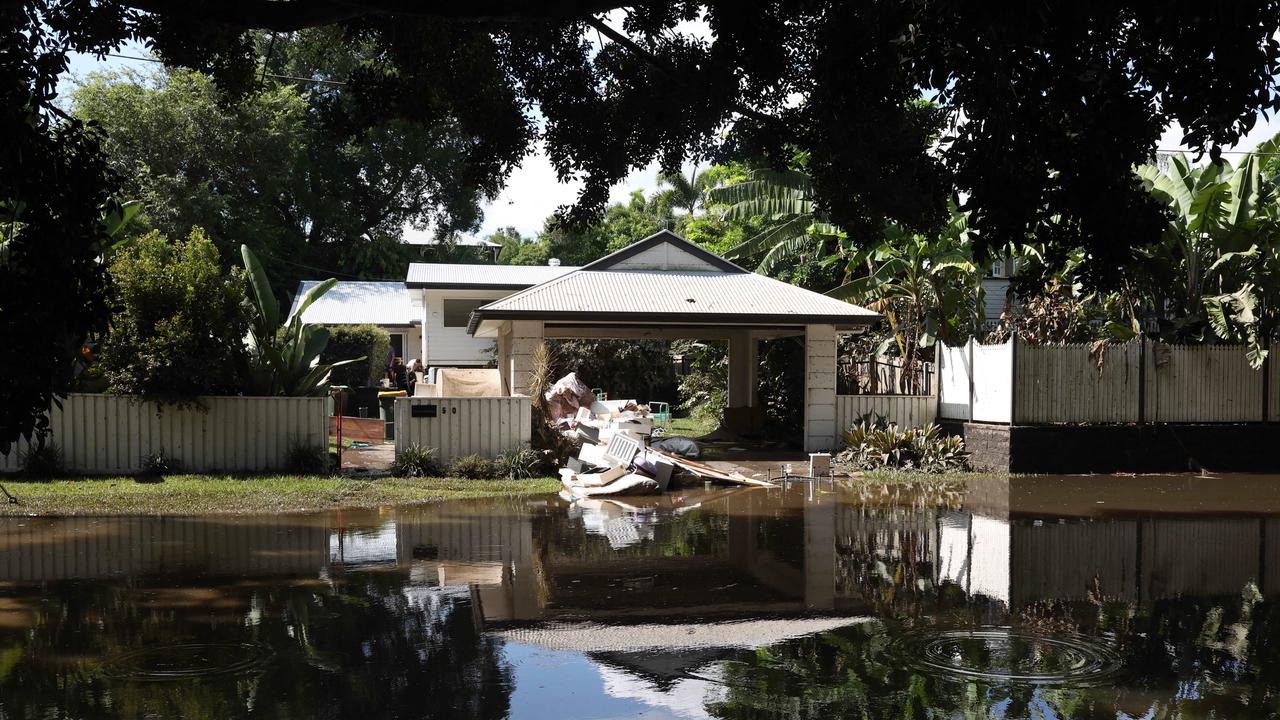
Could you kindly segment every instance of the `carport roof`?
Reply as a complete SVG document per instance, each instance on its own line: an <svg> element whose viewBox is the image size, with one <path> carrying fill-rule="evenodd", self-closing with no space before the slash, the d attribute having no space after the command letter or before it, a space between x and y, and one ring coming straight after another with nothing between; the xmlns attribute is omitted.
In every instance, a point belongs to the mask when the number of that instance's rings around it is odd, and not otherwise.
<svg viewBox="0 0 1280 720"><path fill-rule="evenodd" d="M872 324L881 316L870 310L745 270L666 230L591 264L480 307L471 316L468 331L487 335L502 320L538 320L561 323L645 323L649 324L794 326L812 324L831 324L845 328Z"/></svg>

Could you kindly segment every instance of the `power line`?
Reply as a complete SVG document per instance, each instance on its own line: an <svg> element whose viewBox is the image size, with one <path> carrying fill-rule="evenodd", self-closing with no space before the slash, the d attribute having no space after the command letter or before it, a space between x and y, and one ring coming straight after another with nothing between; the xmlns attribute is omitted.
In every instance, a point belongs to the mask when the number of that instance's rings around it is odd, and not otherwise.
<svg viewBox="0 0 1280 720"><path fill-rule="evenodd" d="M349 84L344 81L339 81L291 76L263 72L261 77L268 77L274 79L331 86L345 86ZM105 53L104 56L109 57L137 61L157 63L164 64L161 59L110 53Z"/></svg>

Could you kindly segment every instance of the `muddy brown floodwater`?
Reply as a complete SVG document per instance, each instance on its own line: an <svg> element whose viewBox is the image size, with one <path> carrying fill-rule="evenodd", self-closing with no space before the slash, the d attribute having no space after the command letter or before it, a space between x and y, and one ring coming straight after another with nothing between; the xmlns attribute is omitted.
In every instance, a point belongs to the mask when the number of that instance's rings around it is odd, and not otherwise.
<svg viewBox="0 0 1280 720"><path fill-rule="evenodd" d="M760 718L765 717L1262 718L1280 715L1280 477L1139 477L1040 477L849 488L797 483L785 489L698 490L659 498L568 502L556 496L311 515L257 517L0 519L0 717L187 718Z"/></svg>

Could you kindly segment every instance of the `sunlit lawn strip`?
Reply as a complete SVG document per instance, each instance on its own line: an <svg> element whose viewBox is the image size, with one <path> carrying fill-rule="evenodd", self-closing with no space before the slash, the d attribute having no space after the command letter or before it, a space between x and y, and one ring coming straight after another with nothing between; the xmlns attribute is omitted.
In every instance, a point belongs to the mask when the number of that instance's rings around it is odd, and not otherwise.
<svg viewBox="0 0 1280 720"><path fill-rule="evenodd" d="M474 480L454 478L360 478L312 476L247 476L177 475L153 481L131 477L83 478L38 482L2 477L0 481L20 502L11 505L0 495L0 515L152 515L251 514L312 511L411 504L450 499L498 497L550 493L559 489L559 482L553 478Z"/></svg>

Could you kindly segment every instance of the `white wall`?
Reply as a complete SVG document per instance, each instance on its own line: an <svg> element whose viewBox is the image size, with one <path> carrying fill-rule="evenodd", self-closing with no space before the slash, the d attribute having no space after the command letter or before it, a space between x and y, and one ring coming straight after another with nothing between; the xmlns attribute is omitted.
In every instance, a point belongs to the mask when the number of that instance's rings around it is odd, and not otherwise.
<svg viewBox="0 0 1280 720"><path fill-rule="evenodd" d="M68 471L91 474L140 472L143 458L153 452L163 451L166 456L177 459L185 472L229 471L236 472L284 469L288 450L295 444L326 451L328 438L328 397L285 398L281 397L211 397L202 399L208 410L162 408L124 396L72 394L50 413L52 435L49 440L61 448ZM0 455L0 471L21 470L20 454L28 448L22 443L6 456Z"/></svg>
<svg viewBox="0 0 1280 720"><path fill-rule="evenodd" d="M834 449L838 441L836 410L836 363L837 341L835 327L831 325L807 325L805 338L806 360L805 404L804 419L805 424L804 443L806 451L811 452Z"/></svg>
<svg viewBox="0 0 1280 720"><path fill-rule="evenodd" d="M1012 419L1013 340L1000 345L974 345L973 350L974 379L973 386L972 420L980 422L1010 423Z"/></svg>
<svg viewBox="0 0 1280 720"><path fill-rule="evenodd" d="M493 361L494 338L477 338L468 334L466 327L444 327L443 322L443 300L448 299L474 299L492 301L512 293L507 291L477 290L422 290L416 292L416 310L421 313L424 296L426 305L423 327L426 333L426 365L432 366L485 365Z"/></svg>
<svg viewBox="0 0 1280 720"><path fill-rule="evenodd" d="M970 402L970 374L968 345L957 347L949 347L939 341L939 360L937 372L937 384L939 395L939 418L955 420L969 420Z"/></svg>

